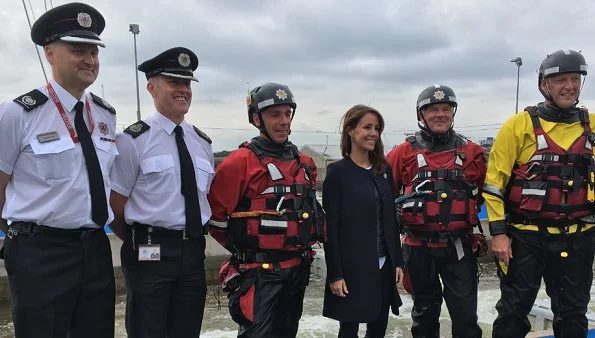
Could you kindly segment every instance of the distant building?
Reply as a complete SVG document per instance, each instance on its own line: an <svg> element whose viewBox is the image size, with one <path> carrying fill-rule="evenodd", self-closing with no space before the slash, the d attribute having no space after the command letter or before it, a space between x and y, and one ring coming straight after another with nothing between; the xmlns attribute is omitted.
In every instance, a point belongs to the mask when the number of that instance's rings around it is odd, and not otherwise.
<svg viewBox="0 0 595 338"><path fill-rule="evenodd" d="M494 137L488 137L484 139L481 139L480 141L480 145L485 148L491 148L494 142Z"/></svg>
<svg viewBox="0 0 595 338"><path fill-rule="evenodd" d="M326 176L326 169L329 164L342 158L340 149L340 145L311 144L307 144L302 147L300 151L309 156L313 158L318 170L318 174L317 181L319 185L323 182Z"/></svg>

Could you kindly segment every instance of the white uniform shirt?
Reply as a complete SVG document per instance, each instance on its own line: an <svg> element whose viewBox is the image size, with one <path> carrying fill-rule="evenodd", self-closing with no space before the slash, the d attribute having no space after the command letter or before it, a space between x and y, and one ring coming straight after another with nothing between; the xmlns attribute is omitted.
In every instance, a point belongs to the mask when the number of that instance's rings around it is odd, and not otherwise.
<svg viewBox="0 0 595 338"><path fill-rule="evenodd" d="M22 106L12 101L6 101L0 104L0 171L12 176L6 188L6 198L1 217L11 221L25 221L58 228L70 229L82 227L97 227L91 219L91 200L88 176L80 142L74 143L65 125L53 100L49 97L46 86L38 89L49 98L46 102L30 111L25 111ZM107 202L111 190L109 172L118 150L114 142L116 116L109 111L95 104L90 94L85 93L81 99L83 103L89 102L94 124L92 135L103 176ZM77 99L55 82L50 81L73 127ZM57 132L59 139L41 143L36 136L50 132ZM108 224L113 220L113 213L108 204ZM89 128L87 109L85 105L83 114Z"/></svg>
<svg viewBox="0 0 595 338"><path fill-rule="evenodd" d="M118 134L117 139L117 145L120 155L116 159L110 175L112 182L112 190L128 198L125 208L125 220L128 225L136 222L169 229L182 230L185 226L185 201L181 191L181 180L179 156L174 131L176 124L156 111L153 116L144 121L150 128L135 138L126 133ZM207 196L214 174L214 160L211 145L196 133L192 125L184 121L180 124L183 129L185 141L193 162L196 178L202 221L204 225L211 218L211 210L207 200Z"/></svg>

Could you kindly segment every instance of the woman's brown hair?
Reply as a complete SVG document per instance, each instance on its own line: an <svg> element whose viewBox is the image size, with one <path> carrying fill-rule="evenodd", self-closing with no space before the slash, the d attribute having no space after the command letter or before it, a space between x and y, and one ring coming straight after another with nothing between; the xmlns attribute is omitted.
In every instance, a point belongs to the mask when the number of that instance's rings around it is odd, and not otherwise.
<svg viewBox="0 0 595 338"><path fill-rule="evenodd" d="M369 159L372 166L372 171L378 175L384 173L388 164L385 156L383 143L381 137L384 127L384 120L381 114L375 109L366 105L358 104L349 109L344 115L342 119L341 152L343 157L347 158L351 152L351 139L349 135L349 131L356 128L358 124L365 115L369 113L375 114L377 116L379 124L379 134L373 151L369 152Z"/></svg>

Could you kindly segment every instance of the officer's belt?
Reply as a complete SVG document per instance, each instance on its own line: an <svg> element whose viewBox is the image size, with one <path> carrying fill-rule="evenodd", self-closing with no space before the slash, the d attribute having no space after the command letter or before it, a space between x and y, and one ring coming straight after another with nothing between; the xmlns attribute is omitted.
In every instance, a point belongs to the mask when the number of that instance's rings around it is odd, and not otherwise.
<svg viewBox="0 0 595 338"><path fill-rule="evenodd" d="M73 239L78 238L83 238L104 233L104 228L88 228L84 227L73 229L65 229L46 226L30 222L15 221L8 228L7 236L10 238L21 235L37 236L41 236L59 238L69 238Z"/></svg>
<svg viewBox="0 0 595 338"><path fill-rule="evenodd" d="M192 237L190 235L186 234L185 230L168 229L135 222L132 226L135 231L135 235L138 235L138 231L144 235L150 235L159 238L187 239ZM203 229L204 232L204 226Z"/></svg>
<svg viewBox="0 0 595 338"><path fill-rule="evenodd" d="M594 227L595 227L595 224L583 224L585 225L574 224L566 226L555 227L555 226L548 227L544 226L539 226L531 224L520 224L516 223L511 225L516 229L522 231L542 231L546 230L550 234L569 234L576 233L581 225L582 227L581 232L584 232Z"/></svg>

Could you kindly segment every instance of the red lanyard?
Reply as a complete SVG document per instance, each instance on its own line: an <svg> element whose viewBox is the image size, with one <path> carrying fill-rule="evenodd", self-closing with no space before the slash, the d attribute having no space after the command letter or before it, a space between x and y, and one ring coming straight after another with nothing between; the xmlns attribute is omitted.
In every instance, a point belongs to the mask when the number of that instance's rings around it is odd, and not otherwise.
<svg viewBox="0 0 595 338"><path fill-rule="evenodd" d="M79 139L75 134L75 131L57 95L55 91L48 81L47 88L48 92L50 96L54 102L65 125L74 143L78 143ZM94 121L90 111L90 105L88 100L86 97L86 102L85 104L87 111L90 127L89 134L92 134L94 129Z"/></svg>

